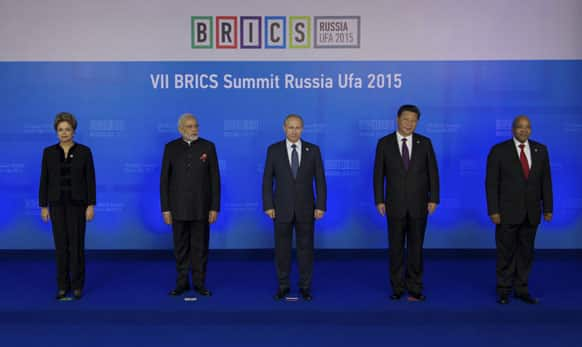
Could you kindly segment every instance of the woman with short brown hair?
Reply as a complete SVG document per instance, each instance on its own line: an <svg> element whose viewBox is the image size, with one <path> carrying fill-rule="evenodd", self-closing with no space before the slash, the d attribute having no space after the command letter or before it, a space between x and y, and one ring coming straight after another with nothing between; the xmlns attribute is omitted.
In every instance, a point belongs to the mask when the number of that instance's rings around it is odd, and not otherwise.
<svg viewBox="0 0 582 347"><path fill-rule="evenodd" d="M58 288L56 299L64 299L72 288L75 299L81 299L85 275L84 246L86 221L92 220L94 216L94 206L96 202L96 189L94 165L91 151L88 147L72 141L78 124L75 118L71 113L61 112L55 116L54 126L59 142L44 149L42 160L41 175L39 193L39 204L41 208L41 216L44 222L51 221L56 253L57 269L57 282Z"/></svg>

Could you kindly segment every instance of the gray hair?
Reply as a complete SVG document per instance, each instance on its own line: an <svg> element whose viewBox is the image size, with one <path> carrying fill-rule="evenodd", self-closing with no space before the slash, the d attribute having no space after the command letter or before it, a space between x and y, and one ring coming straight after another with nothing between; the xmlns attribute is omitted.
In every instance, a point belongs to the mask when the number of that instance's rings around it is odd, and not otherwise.
<svg viewBox="0 0 582 347"><path fill-rule="evenodd" d="M184 122L188 119L193 119L198 125L198 119L193 114L189 113L185 113L181 115L178 121L178 129L179 129L183 126Z"/></svg>

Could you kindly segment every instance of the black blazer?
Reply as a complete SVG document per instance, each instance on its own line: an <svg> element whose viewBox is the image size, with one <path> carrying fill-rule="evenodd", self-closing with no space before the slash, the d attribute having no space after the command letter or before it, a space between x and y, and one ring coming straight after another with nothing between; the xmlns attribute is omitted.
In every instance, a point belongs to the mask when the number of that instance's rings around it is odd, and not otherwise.
<svg viewBox="0 0 582 347"><path fill-rule="evenodd" d="M160 181L160 190L161 208L163 212L170 211L173 219L185 221L194 220L208 220L209 210L220 211L220 180L218 160L214 143L201 138L188 145L182 138L166 143L163 157Z"/></svg>
<svg viewBox="0 0 582 347"><path fill-rule="evenodd" d="M75 201L80 201L88 205L96 205L96 189L94 165L91 151L89 147L76 143L69 151L68 155L71 160L71 199ZM40 183L39 190L39 207L47 207L50 203L60 201L61 189L60 185L61 163L62 157L64 152L58 143L45 148L43 152Z"/></svg>
<svg viewBox="0 0 582 347"><path fill-rule="evenodd" d="M488 156L486 176L486 190L488 211L489 215L500 213L502 224L521 224L527 216L531 224L536 225L541 222L542 204L544 213L553 213L553 200L552 185L548 151L545 145L529 140L531 155L531 167L528 180L523 174L517 150L512 139L493 146Z"/></svg>
<svg viewBox="0 0 582 347"><path fill-rule="evenodd" d="M415 133L411 136L413 142L411 159L408 170L405 171L397 140L395 132L380 139L377 145L374 166L373 182L374 187L375 204L385 203L388 217L399 218L405 217L407 210L413 218L427 217L427 208L428 202L439 203L439 179L437 162L431 141L426 137Z"/></svg>
<svg viewBox="0 0 582 347"><path fill-rule="evenodd" d="M263 210L275 209L276 213L275 222L290 223L295 215L297 222L314 222L314 209L326 211L326 182L321 154L318 146L302 140L301 160L296 179L293 178L288 154L285 141L278 142L268 147L262 185ZM316 193L314 195L314 182Z"/></svg>

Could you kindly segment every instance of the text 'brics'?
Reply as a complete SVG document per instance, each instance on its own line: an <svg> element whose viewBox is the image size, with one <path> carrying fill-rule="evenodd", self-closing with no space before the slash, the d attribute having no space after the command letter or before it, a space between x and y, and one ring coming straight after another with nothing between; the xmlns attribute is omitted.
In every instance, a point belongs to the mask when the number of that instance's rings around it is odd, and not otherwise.
<svg viewBox="0 0 582 347"><path fill-rule="evenodd" d="M402 73L370 73L362 75L350 72L331 75L321 74L313 76L301 76L290 73L279 74L273 73L261 77L239 76L232 74L201 73L193 74L167 74L153 73L149 74L149 80L153 89L159 90L174 89L296 89L330 89L334 88L347 89L399 89L403 87L404 81Z"/></svg>
<svg viewBox="0 0 582 347"><path fill-rule="evenodd" d="M191 47L197 49L251 49L322 48L360 48L360 16L354 16L255 16L191 16Z"/></svg>

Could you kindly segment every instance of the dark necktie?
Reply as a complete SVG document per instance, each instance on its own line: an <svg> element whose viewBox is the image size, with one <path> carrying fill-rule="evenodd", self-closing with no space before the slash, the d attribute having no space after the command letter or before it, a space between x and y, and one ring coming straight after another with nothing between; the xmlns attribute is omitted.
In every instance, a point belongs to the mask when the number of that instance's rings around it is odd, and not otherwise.
<svg viewBox="0 0 582 347"><path fill-rule="evenodd" d="M524 144L520 144L519 146L521 150L520 153L520 160L523 173L525 178L528 179L529 173L530 171L527 158L525 154L524 149L525 145Z"/></svg>
<svg viewBox="0 0 582 347"><path fill-rule="evenodd" d="M296 151L297 146L296 144L292 144L291 165L292 173L294 178L296 178L299 166L298 152Z"/></svg>
<svg viewBox="0 0 582 347"><path fill-rule="evenodd" d="M405 170L408 170L410 161L410 157L408 148L407 144L407 140L408 139L404 138L402 140L402 158Z"/></svg>

